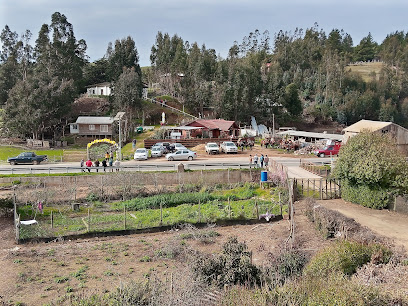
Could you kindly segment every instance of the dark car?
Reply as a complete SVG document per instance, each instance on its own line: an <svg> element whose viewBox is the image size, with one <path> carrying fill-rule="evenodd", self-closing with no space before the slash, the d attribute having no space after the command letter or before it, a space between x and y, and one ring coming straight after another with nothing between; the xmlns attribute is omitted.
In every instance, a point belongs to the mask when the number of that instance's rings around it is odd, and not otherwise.
<svg viewBox="0 0 408 306"><path fill-rule="evenodd" d="M10 164L10 165L23 164L39 164L43 161L47 160L47 156L45 155L37 155L33 152L22 152L24 153L20 153L17 157L12 157L7 160Z"/></svg>

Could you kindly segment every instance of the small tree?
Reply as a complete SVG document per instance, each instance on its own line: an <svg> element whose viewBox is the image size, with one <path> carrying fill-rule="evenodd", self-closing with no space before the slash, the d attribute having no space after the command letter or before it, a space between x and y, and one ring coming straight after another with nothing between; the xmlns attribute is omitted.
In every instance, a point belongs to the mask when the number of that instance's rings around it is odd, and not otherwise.
<svg viewBox="0 0 408 306"><path fill-rule="evenodd" d="M361 204L364 206L375 208L383 208L387 206L392 194L399 194L408 191L408 166L404 156L398 149L395 142L389 135L367 132L363 132L350 139L345 146L342 147L338 161L334 170L334 175L342 181L342 189L343 197L347 200Z"/></svg>

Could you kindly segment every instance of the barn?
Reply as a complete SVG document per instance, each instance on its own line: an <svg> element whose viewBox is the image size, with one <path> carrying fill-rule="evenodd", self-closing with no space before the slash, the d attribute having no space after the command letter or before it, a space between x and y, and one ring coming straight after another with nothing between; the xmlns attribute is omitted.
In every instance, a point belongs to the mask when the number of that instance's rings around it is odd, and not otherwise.
<svg viewBox="0 0 408 306"><path fill-rule="evenodd" d="M388 122L365 120L360 120L360 121L342 130L344 131L343 139L343 143L346 143L348 139L364 131L375 132L386 134L390 134L395 140L397 145L401 150L403 152L408 156L408 129L407 129L392 122Z"/></svg>

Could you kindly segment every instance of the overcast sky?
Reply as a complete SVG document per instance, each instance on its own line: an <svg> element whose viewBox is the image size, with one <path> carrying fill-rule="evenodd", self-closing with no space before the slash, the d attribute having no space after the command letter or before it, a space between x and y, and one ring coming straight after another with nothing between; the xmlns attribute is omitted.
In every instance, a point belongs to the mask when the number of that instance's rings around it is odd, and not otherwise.
<svg viewBox="0 0 408 306"><path fill-rule="evenodd" d="M244 36L257 29L261 32L268 30L271 37L280 30L293 31L296 27L305 29L313 26L315 22L328 33L334 28L343 29L352 36L355 45L370 32L379 44L391 31L408 31L408 0L229 0L82 0L0 0L0 24L2 30L7 23L11 30L21 34L28 28L33 34L33 45L42 24L51 24L51 15L57 11L65 15L74 28L75 38L86 40L88 47L87 54L92 62L100 58L105 54L108 43L130 35L135 41L140 57L141 66L150 65L150 50L155 41L155 37L158 31L172 35L177 34L185 41L200 43L214 49L224 58L235 40L241 42Z"/></svg>

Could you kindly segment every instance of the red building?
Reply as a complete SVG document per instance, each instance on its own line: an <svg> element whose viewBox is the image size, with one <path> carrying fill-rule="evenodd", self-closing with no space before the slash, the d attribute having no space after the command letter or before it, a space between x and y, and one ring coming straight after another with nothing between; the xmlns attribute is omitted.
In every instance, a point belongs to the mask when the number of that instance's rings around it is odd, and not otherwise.
<svg viewBox="0 0 408 306"><path fill-rule="evenodd" d="M209 120L203 119L198 119L185 125L188 126L201 128L189 131L190 137L194 137L223 138L232 136L237 138L239 135L239 128L238 124L234 121L229 121L221 119L213 119ZM187 131L182 131L183 135L183 139L187 137Z"/></svg>

